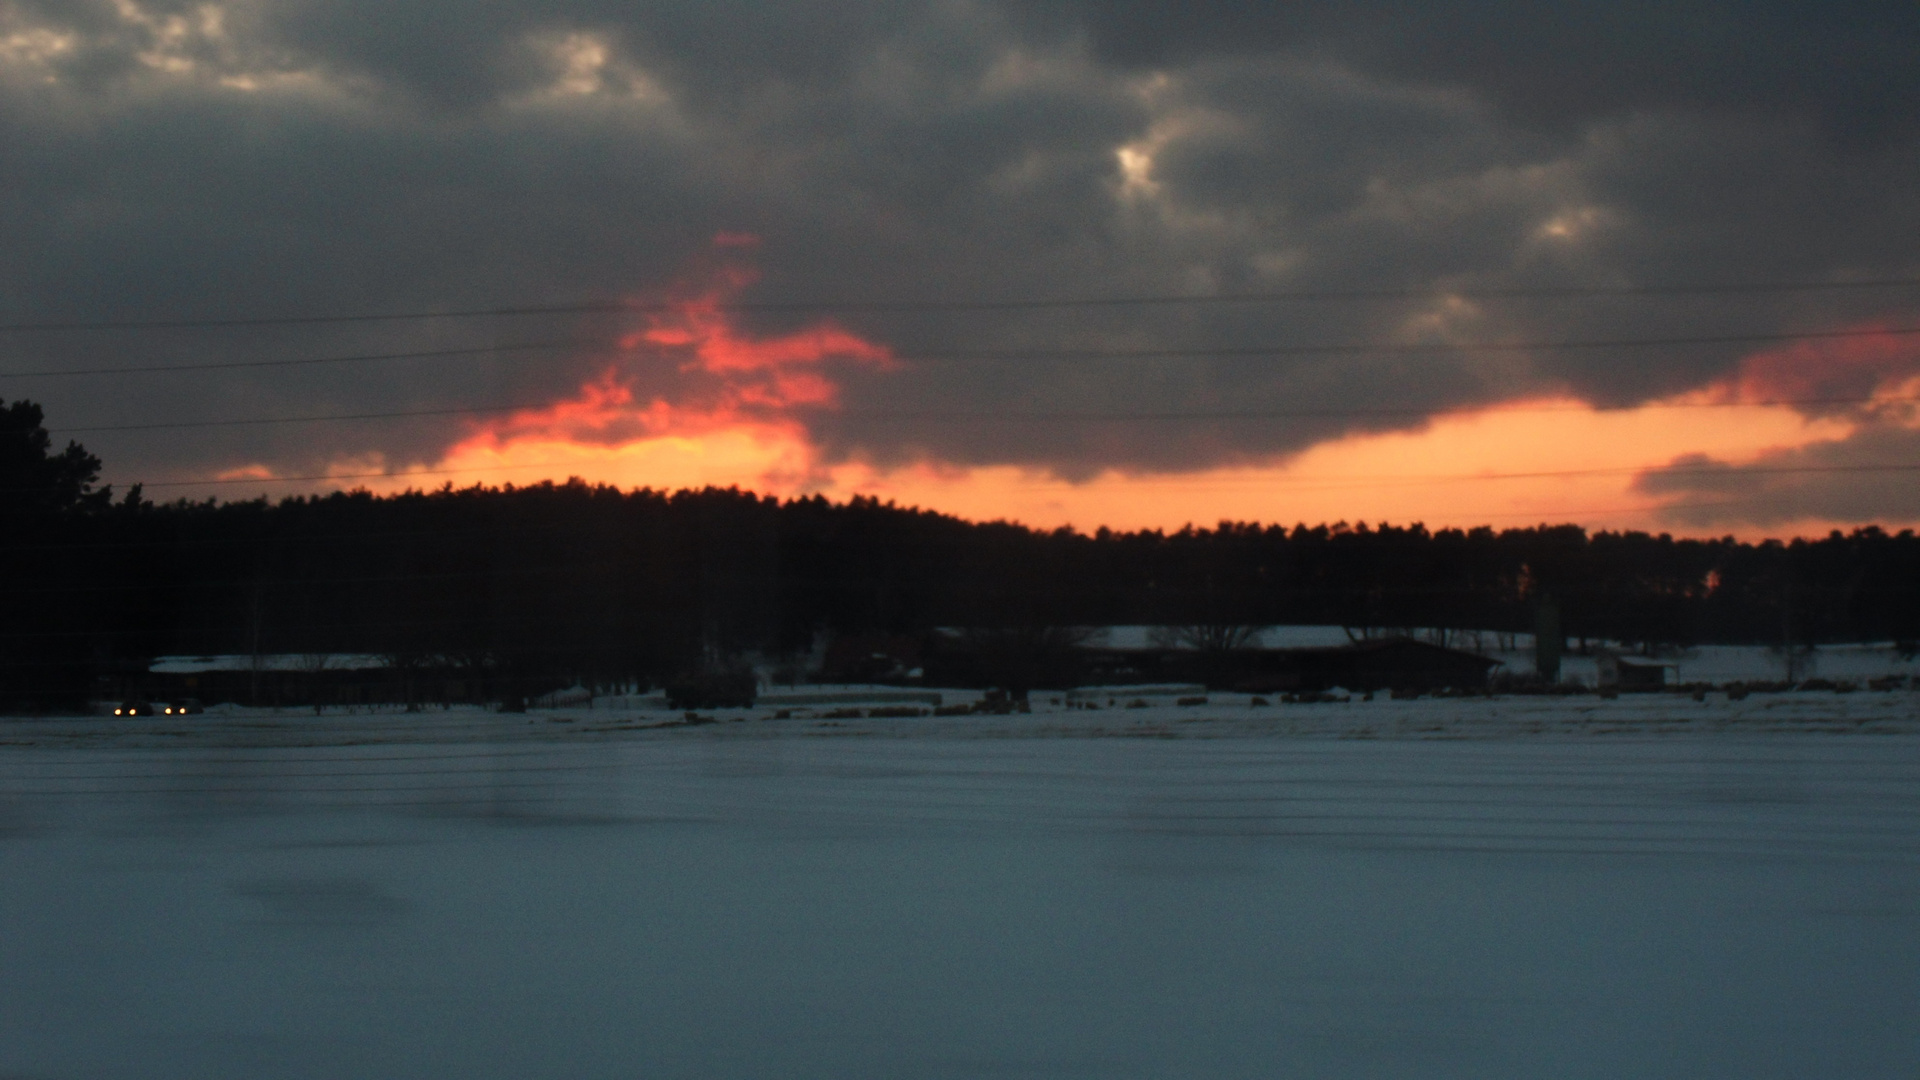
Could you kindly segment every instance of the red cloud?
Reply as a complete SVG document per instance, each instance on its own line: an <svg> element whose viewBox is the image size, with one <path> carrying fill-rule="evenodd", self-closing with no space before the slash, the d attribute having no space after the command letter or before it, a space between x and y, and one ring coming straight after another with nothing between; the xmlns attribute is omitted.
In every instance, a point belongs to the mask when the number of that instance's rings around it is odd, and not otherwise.
<svg viewBox="0 0 1920 1080"><path fill-rule="evenodd" d="M667 311L647 315L647 327L623 336L619 347L629 355L609 365L598 379L582 386L578 397L477 424L462 446L501 445L520 439L556 440L607 445L648 438L705 434L734 427L801 429L791 410L835 407L840 388L824 365L849 362L888 370L895 364L891 351L825 320L782 335L756 336L736 326L726 303L755 277L751 272L731 267L720 272L718 283L697 295L677 301ZM671 398L656 395L642 402L629 372L637 362L670 361L685 379Z"/></svg>
<svg viewBox="0 0 1920 1080"><path fill-rule="evenodd" d="M1712 389L1717 400L1757 402L1814 398L1865 397L1886 386L1920 375L1920 338L1887 332L1883 324L1870 324L1855 329L1868 332L1858 337L1805 340L1747 356L1736 374Z"/></svg>

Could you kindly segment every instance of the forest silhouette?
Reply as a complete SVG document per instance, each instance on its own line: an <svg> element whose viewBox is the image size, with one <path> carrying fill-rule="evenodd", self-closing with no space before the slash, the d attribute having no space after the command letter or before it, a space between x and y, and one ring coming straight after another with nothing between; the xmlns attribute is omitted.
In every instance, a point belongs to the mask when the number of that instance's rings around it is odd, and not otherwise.
<svg viewBox="0 0 1920 1080"><path fill-rule="evenodd" d="M1193 627L1328 624L1375 630L1444 628L1530 633L1548 601L1567 636L1653 645L1817 643L1920 638L1920 537L1870 526L1813 540L1746 542L1552 526L1429 530L1420 525L1221 525L1170 532L1039 530L1008 522L980 522L869 500L777 499L735 489L626 491L582 482L455 488L381 496L362 491L267 500L150 502L136 487L118 499L97 484L101 462L75 443L54 451L39 406L22 400L0 408L0 518L4 518L9 618L0 647L0 709L74 708L163 655L376 653L397 671L455 668L482 676L495 700L564 685L658 684L680 676L804 654L836 636L922 637L935 628L1023 630L1138 624Z"/></svg>

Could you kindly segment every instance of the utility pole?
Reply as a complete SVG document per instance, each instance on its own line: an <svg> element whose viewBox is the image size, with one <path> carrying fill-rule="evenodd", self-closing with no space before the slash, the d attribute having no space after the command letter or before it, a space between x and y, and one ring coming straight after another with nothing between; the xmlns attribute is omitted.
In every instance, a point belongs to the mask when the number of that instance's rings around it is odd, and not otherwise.
<svg viewBox="0 0 1920 1080"><path fill-rule="evenodd" d="M263 582L257 569L251 595L249 644L250 656L249 704L258 707L260 700L260 681L263 662L261 647L263 622L262 607Z"/></svg>
<svg viewBox="0 0 1920 1080"><path fill-rule="evenodd" d="M1564 637L1558 605L1552 596L1542 593L1537 599L1535 613L1535 662L1537 674L1547 682L1558 682L1564 646Z"/></svg>
<svg viewBox="0 0 1920 1080"><path fill-rule="evenodd" d="M1797 661L1792 630L1793 593L1790 580L1783 588L1782 622L1783 647L1786 666L1786 680L1789 684L1798 682Z"/></svg>

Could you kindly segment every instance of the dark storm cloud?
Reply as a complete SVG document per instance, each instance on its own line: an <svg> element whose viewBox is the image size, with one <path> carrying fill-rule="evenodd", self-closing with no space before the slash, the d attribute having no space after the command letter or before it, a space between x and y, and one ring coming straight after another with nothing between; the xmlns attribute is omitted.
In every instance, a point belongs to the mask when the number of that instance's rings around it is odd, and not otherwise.
<svg viewBox="0 0 1920 1080"><path fill-rule="evenodd" d="M757 233L755 298L1012 298L1333 289L1434 289L1431 299L992 313L843 312L840 321L902 352L1155 349L1368 342L1404 345L1792 331L1917 318L1914 291L1556 301L1449 297L1471 289L1899 276L1920 272L1908 241L1920 228L1916 15L1910 5L1348 5L1303 13L1274 5L759 3L85 2L0 4L0 320L469 308L657 294L716 265L716 231ZM843 374L846 413L809 417L829 454L1041 466L1074 477L1109 467L1168 470L1271 458L1352 429L1414 425L1418 417L1326 415L1210 424L900 423L885 412L1440 409L1563 389L1609 405L1655 398L1724 377L1749 349L1729 345L1631 350L1393 352L1323 357L945 360ZM551 401L603 370L611 350L589 346L534 355L0 385L0 396L34 396L70 425ZM13 335L0 342L5 369L402 351L612 335L628 323L604 317L129 334ZM393 462L427 460L463 428L449 420L87 436L120 477L190 475L254 460L299 469L374 450ZM675 393L671 372L638 370L643 390ZM769 333L813 316L755 317Z"/></svg>
<svg viewBox="0 0 1920 1080"><path fill-rule="evenodd" d="M1671 497L1671 505L1659 515L1676 526L1713 528L1749 524L1767 527L1802 521L1912 521L1920 518L1920 487L1910 466L1920 461L1920 430L1896 424L1869 425L1847 437L1765 455L1757 462L1735 465L1694 454L1636 478L1635 488L1648 494Z"/></svg>
<svg viewBox="0 0 1920 1080"><path fill-rule="evenodd" d="M1897 0L1839 4L1816 0L1711 0L1677 4L1652 0L1561 0L1552 4L1502 0L1470 4L1383 0L1336 4L1254 4L1209 0L1171 5L1140 0L1040 0L1032 9L1041 18L1087 27L1103 56L1131 66L1175 65L1224 54L1322 56L1389 80L1467 88L1522 122L1569 128L1635 111L1708 110L1787 113L1816 117L1831 130L1861 139L1911 132L1920 122L1920 68L1911 61L1920 50L1920 7Z"/></svg>

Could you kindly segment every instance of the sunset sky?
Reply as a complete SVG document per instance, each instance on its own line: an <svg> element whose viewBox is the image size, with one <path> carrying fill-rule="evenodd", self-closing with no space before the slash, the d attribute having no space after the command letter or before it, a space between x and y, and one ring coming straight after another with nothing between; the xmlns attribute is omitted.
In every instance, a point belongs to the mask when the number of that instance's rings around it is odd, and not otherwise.
<svg viewBox="0 0 1920 1080"><path fill-rule="evenodd" d="M1920 15L1913 3L1357 3L1299 12L1289 5L1042 0L446 4L404 0L0 0L0 398L42 402L51 427L102 455L108 481L169 499L584 479L630 486L738 485L777 495L877 496L976 518L1128 529L1233 520L1519 526L1544 522L1755 538L1920 522Z"/></svg>

